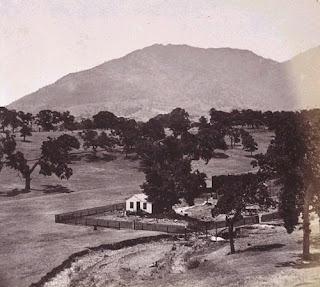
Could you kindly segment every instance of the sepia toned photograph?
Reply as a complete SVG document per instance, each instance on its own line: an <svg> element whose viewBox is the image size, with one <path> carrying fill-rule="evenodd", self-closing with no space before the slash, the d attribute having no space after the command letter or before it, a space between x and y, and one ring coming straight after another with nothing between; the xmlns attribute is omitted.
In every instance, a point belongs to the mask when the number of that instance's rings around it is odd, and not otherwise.
<svg viewBox="0 0 320 287"><path fill-rule="evenodd" d="M0 287L234 287L320 287L320 1L314 0L0 0Z"/></svg>

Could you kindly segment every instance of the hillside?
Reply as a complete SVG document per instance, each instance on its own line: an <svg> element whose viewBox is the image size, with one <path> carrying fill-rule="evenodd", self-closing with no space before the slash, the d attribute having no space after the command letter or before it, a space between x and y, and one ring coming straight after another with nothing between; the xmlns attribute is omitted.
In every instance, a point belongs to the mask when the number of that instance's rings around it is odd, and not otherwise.
<svg viewBox="0 0 320 287"><path fill-rule="evenodd" d="M92 115L101 110L109 110L119 115L140 118L147 118L160 113L168 112L178 106L186 109L192 114L196 116L207 113L210 108L228 110L234 108L246 108L266 110L285 110L297 108L299 104L306 105L301 99L302 95L307 95L314 105L320 90L320 83L314 79L320 79L320 47L306 52L284 63L279 63L269 59L265 59L249 51L228 48L210 49L197 48L184 45L161 45L157 44L131 53L121 58L110 61L88 70L67 75L56 82L22 98L8 106L13 109L36 112L42 109L70 110L73 114L85 116Z"/></svg>

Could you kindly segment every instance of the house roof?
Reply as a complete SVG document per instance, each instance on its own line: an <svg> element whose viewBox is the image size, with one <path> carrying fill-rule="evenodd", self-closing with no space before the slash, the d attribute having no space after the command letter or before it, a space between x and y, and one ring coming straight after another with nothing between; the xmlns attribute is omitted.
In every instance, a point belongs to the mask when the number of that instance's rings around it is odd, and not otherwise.
<svg viewBox="0 0 320 287"><path fill-rule="evenodd" d="M259 209L259 205L254 204L250 204L246 206L246 209Z"/></svg>
<svg viewBox="0 0 320 287"><path fill-rule="evenodd" d="M126 200L130 200L133 199L137 200L141 202L148 202L147 198L149 197L147 195L143 193L138 193L140 194L136 194L131 197L128 199Z"/></svg>

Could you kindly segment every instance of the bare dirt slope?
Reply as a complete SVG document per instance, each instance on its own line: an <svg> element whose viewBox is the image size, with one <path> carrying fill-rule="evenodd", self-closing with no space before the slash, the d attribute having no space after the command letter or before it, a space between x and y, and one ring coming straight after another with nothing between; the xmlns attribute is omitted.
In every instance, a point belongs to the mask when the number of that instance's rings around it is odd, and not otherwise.
<svg viewBox="0 0 320 287"><path fill-rule="evenodd" d="M192 238L188 241L165 241L142 244L114 251L108 250L101 252L94 252L75 261L70 268L63 271L43 286L48 287L96 287L119 286L223 286L248 286L252 287L259 286L320 286L320 262L303 262L299 257L301 250L301 231L295 231L292 235L288 235L282 226L256 225L242 231L243 238L238 238L236 244L238 252L233 255L227 255L229 251L228 244L209 242L204 239ZM319 252L319 235L317 221L314 226L313 245L313 252Z"/></svg>

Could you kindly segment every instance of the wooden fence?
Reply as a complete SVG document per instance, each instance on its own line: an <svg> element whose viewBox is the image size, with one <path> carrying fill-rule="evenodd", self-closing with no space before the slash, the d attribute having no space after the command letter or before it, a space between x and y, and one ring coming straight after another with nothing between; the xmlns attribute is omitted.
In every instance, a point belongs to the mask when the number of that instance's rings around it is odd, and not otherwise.
<svg viewBox="0 0 320 287"><path fill-rule="evenodd" d="M277 219L281 218L280 217L280 216L279 212L272 212L274 213L265 214L261 216L261 222L266 222L271 221Z"/></svg>
<svg viewBox="0 0 320 287"><path fill-rule="evenodd" d="M84 217L80 218L76 218L63 220L63 223L70 224L90 226L97 227L101 227L119 229L131 229L138 230L157 231L171 233L183 233L187 232L186 226L180 225L176 225L172 224L172 225L153 223L149 223L132 221L114 220L105 219L87 218Z"/></svg>
<svg viewBox="0 0 320 287"><path fill-rule="evenodd" d="M55 222L58 223L63 223L68 220L72 220L76 218L80 218L92 215L100 214L105 212L109 212L117 210L121 210L125 209L125 203L119 203L117 204L109 205L98 207L80 210L72 212L64 213L55 215Z"/></svg>
<svg viewBox="0 0 320 287"><path fill-rule="evenodd" d="M141 230L156 231L170 233L185 233L194 231L207 233L208 230L226 228L226 221L222 221L198 222L193 228L192 225L188 226L173 224L166 224L150 223L135 221L115 220L91 218L87 216L125 209L125 202L116 204L93 208L80 210L73 212L64 213L55 215L55 223L62 223L97 227L102 227L120 229L128 229ZM235 223L235 227L269 221L279 218L279 212L276 212L262 215L260 221L258 215L245 217Z"/></svg>

